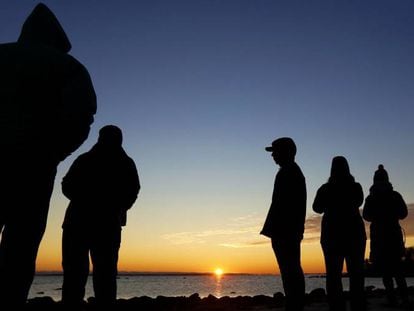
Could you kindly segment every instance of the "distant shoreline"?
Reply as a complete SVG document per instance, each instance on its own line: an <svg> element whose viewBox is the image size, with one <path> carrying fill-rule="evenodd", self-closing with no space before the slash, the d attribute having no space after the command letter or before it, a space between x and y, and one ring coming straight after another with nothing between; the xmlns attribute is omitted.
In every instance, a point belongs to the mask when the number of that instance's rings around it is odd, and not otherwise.
<svg viewBox="0 0 414 311"><path fill-rule="evenodd" d="M164 276L162 277L169 276L216 276L213 272L156 272L124 272L118 272L118 277L129 276ZM220 277L231 276L280 276L280 274L266 274L244 273L225 273ZM63 276L63 272L57 271L40 271L35 273L35 276ZM327 274L323 273L309 273L304 275L307 278L325 278ZM381 278L381 275L368 273L364 276L367 278ZM414 275L409 274L404 276L411 279ZM348 277L348 273L343 273L342 277Z"/></svg>
<svg viewBox="0 0 414 311"><path fill-rule="evenodd" d="M214 272L133 272L123 271L118 273L118 276L215 276ZM223 276L257 276L255 275L262 276L281 276L278 274L270 274L242 273L224 273ZM59 271L39 271L34 274L37 276L59 276L63 275L63 272ZM307 275L313 275L312 273Z"/></svg>

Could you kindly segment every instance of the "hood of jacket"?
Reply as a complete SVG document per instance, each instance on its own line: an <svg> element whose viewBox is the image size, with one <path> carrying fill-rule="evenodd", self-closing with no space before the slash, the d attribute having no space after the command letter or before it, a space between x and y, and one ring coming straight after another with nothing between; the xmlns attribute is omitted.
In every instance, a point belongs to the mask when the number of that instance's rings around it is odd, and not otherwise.
<svg viewBox="0 0 414 311"><path fill-rule="evenodd" d="M29 43L42 44L53 47L65 53L69 52L71 48L71 44L64 30L54 14L47 6L42 3L38 4L27 18L23 25L21 33L18 39L18 42L23 43Z"/></svg>

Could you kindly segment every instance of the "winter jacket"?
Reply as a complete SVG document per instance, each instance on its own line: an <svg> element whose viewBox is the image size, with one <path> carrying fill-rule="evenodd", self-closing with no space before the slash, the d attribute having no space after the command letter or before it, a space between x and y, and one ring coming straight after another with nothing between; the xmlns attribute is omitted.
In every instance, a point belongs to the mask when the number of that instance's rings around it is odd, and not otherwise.
<svg viewBox="0 0 414 311"><path fill-rule="evenodd" d="M274 186L271 205L261 233L266 236L271 238L292 239L300 240L303 238L306 208L306 189L305 178L300 168L295 162L294 163L281 167L276 176Z"/></svg>
<svg viewBox="0 0 414 311"><path fill-rule="evenodd" d="M371 223L370 228L371 250L370 258L374 261L380 260L386 257L393 256L397 258L401 258L405 251L403 235L399 222L400 219L404 219L408 213L407 206L399 192L393 190L392 185L388 184L373 185L370 190L370 194L366 198L363 210L363 218Z"/></svg>
<svg viewBox="0 0 414 311"><path fill-rule="evenodd" d="M129 157L121 147L117 150L110 152L101 149L98 143L88 152L79 156L74 162L67 173L62 182L62 189L63 193L70 201L65 217L63 227L70 226L124 226L126 223L126 212L132 206L136 199L140 188L140 183L136 167L133 160Z"/></svg>
<svg viewBox="0 0 414 311"><path fill-rule="evenodd" d="M96 111L96 97L90 77L84 66L68 53L71 47L69 40L55 16L46 6L39 4L24 23L18 42L0 44L0 138L3 150L13 159L17 157L26 159L58 163L64 159L81 145L88 136L93 117Z"/></svg>
<svg viewBox="0 0 414 311"><path fill-rule="evenodd" d="M340 248L345 250L357 243L365 243L366 237L365 228L359 209L363 202L363 192L360 184L351 180L343 180L331 181L323 185L318 190L313 205L313 210L318 213L323 214L321 230L321 243L323 246Z"/></svg>

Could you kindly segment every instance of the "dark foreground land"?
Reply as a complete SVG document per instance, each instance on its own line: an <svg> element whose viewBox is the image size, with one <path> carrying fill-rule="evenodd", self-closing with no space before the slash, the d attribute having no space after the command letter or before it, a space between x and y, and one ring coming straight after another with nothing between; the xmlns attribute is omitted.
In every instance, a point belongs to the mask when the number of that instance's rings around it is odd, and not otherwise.
<svg viewBox="0 0 414 311"><path fill-rule="evenodd" d="M93 298L89 298L87 303L83 306L79 308L66 308L59 302L55 302L51 297L40 297L29 300L26 310L86 310L96 310L145 311L178 311L182 310L207 311L253 310L258 311L283 310L284 302L284 295L281 293L277 293L272 297L261 295L252 297L246 296L217 298L211 295L201 299L198 294L194 294L188 297L168 297L160 296L156 298L145 297L136 297L129 299L118 299L116 305L112 306L100 306L96 305ZM380 289L367 288L367 294L368 310L382 311L399 310L414 310L414 304L407 306L400 305L396 306L386 306L385 291ZM317 289L306 295L306 311L328 310L326 301L325 289ZM409 287L410 299L414 301L414 287Z"/></svg>

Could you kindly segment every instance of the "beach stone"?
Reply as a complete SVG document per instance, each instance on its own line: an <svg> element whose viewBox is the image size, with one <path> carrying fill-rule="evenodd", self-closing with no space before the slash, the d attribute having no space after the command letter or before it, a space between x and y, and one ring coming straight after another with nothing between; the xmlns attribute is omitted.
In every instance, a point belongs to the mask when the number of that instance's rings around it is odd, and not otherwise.
<svg viewBox="0 0 414 311"><path fill-rule="evenodd" d="M206 298L205 298L202 300L208 303L215 302L219 301L218 300L218 298L213 295L209 294Z"/></svg>
<svg viewBox="0 0 414 311"><path fill-rule="evenodd" d="M253 297L252 302L255 305L266 305L273 304L274 302L274 298L272 297L267 296L263 295L257 295Z"/></svg>
<svg viewBox="0 0 414 311"><path fill-rule="evenodd" d="M284 305L285 297L283 293L282 292L278 292L273 295L273 302L276 307L282 307Z"/></svg>
<svg viewBox="0 0 414 311"><path fill-rule="evenodd" d="M144 306L153 304L153 299L147 296L143 296L139 297L135 297L128 299L125 301L125 305L129 305ZM120 301L120 299L117 300Z"/></svg>
<svg viewBox="0 0 414 311"><path fill-rule="evenodd" d="M326 292L324 288L317 288L313 290L308 294L308 299L312 302L321 302L326 300Z"/></svg>
<svg viewBox="0 0 414 311"><path fill-rule="evenodd" d="M187 298L191 301L200 301L201 299L198 293L195 293L191 295Z"/></svg>
<svg viewBox="0 0 414 311"><path fill-rule="evenodd" d="M220 303L227 304L228 304L232 303L232 299L228 296L224 296L220 298L219 299Z"/></svg>
<svg viewBox="0 0 414 311"><path fill-rule="evenodd" d="M171 305L174 301L172 300L175 298L171 297L168 297L160 295L161 296L157 296L155 300L158 307L159 306L167 306Z"/></svg>
<svg viewBox="0 0 414 311"><path fill-rule="evenodd" d="M43 297L36 297L28 300L25 310L40 310L45 311L54 310L57 308L57 304L51 297L47 296Z"/></svg>

